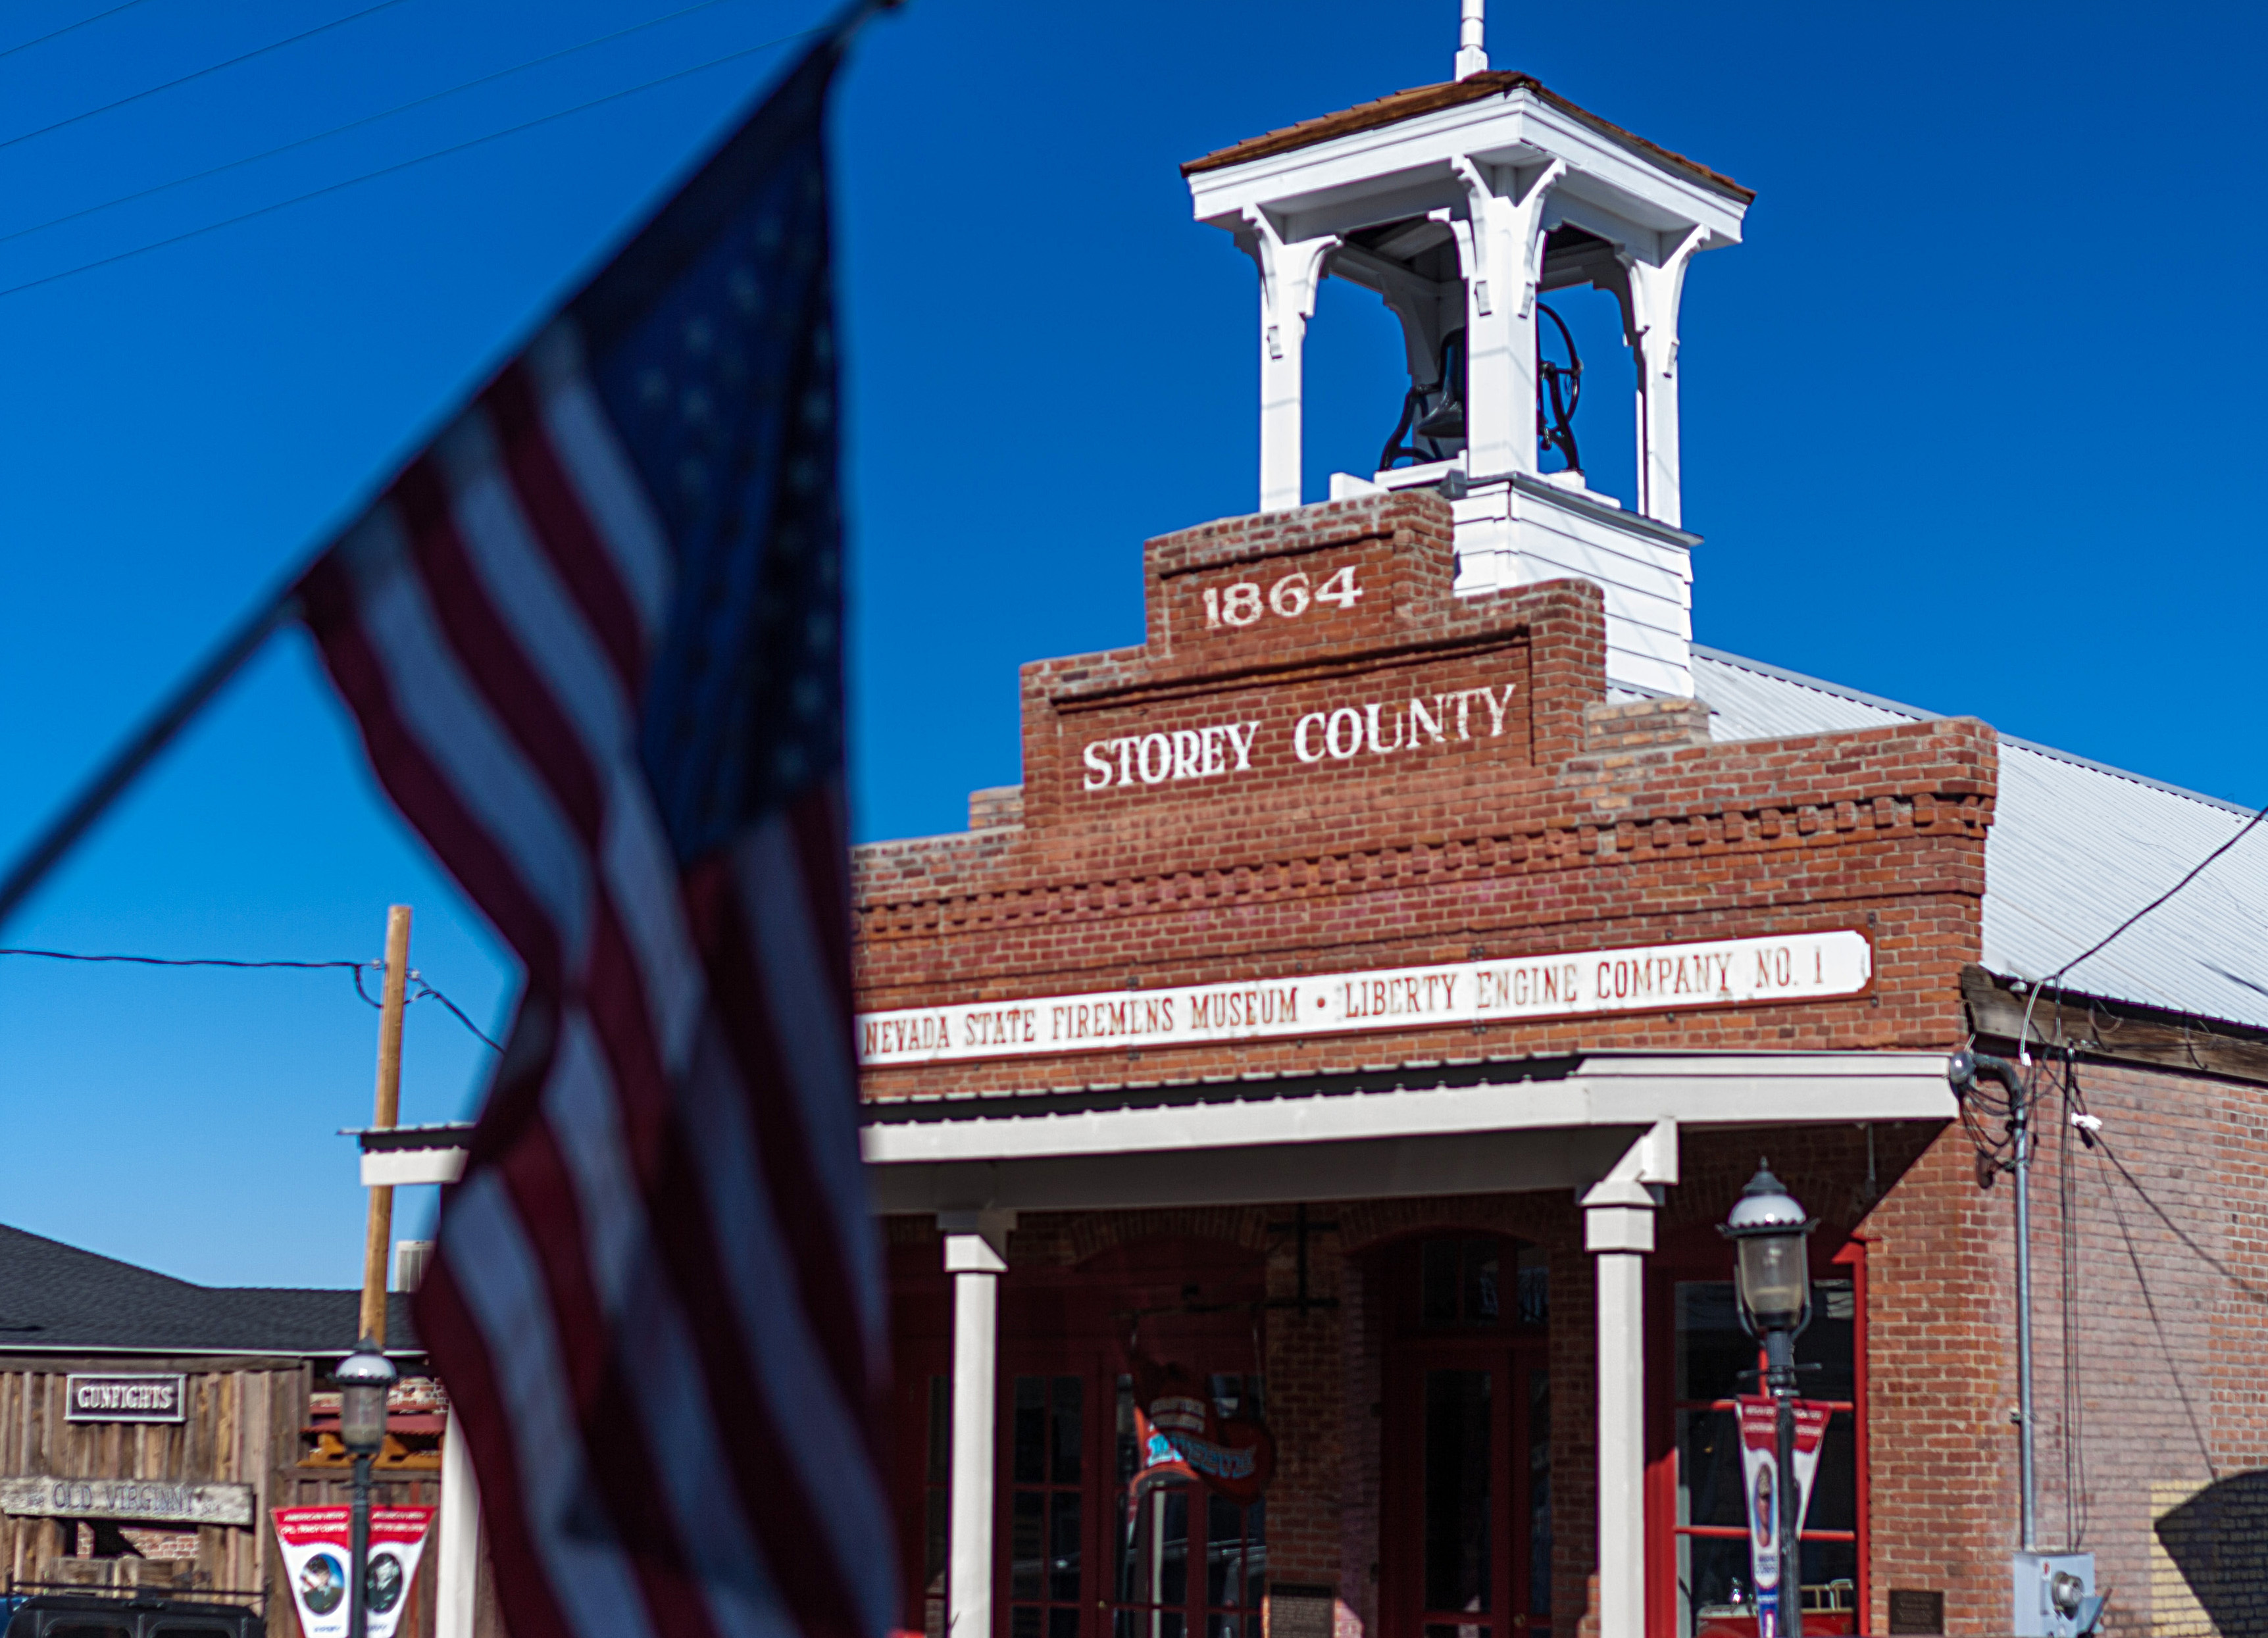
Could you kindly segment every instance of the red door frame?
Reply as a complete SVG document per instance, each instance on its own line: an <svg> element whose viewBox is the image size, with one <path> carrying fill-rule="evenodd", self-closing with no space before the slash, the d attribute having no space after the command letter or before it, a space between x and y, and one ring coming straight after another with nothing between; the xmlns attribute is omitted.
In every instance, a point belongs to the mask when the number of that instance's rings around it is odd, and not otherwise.
<svg viewBox="0 0 2268 1638"><path fill-rule="evenodd" d="M1663 1250L1649 1260L1646 1302L1646 1446L1647 1457L1645 1481L1647 1638L1676 1638L1677 1534L1675 1525L1677 1477L1675 1436L1675 1285L1681 1281L1731 1279L1730 1249L1695 1239ZM1854 1443L1857 1630L1864 1631L1872 1605L1871 1572L1868 1291L1865 1242L1855 1235L1838 1246L1814 1243L1812 1276L1850 1278L1854 1296L1852 1410ZM1806 1530L1807 1539L1822 1533Z"/></svg>
<svg viewBox="0 0 2268 1638"><path fill-rule="evenodd" d="M1529 1398L1523 1390L1529 1371L1550 1369L1546 1337L1541 1333L1501 1333L1418 1337L1388 1343L1382 1406L1379 1617L1381 1638L1422 1638L1427 1623L1480 1627L1487 1638L1509 1638L1528 1631L1531 1519L1524 1499L1531 1434ZM1422 1601L1424 1502L1423 1476L1424 1379L1429 1369L1492 1370L1505 1387L1503 1400L1511 1413L1498 1425L1491 1395L1491 1495L1492 1519L1491 1610L1486 1615L1425 1612Z"/></svg>

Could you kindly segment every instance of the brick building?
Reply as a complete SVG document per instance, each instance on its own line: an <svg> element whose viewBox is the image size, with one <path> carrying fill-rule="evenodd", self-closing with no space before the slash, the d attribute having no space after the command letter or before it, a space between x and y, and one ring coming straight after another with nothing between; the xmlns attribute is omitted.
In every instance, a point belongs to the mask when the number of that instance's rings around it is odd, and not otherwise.
<svg viewBox="0 0 2268 1638"><path fill-rule="evenodd" d="M853 861L868 1154L894 1260L895 1451L911 1627L993 1638L1524 1638L1754 1634L1731 1397L1756 1352L1738 1326L1720 1220L1762 1157L1816 1216L1805 1392L1832 1407L1804 1535L1805 1624L1812 1633L2010 1632L2020 1508L2011 1188L1959 1118L1946 1059L1964 1044L2036 1058L2033 1227L2037 1546L2093 1551L2117 1633L2235 1633L2268 1627L2259 1531L2268 1415L2256 1373L2268 1296L2260 1083L2268 1077L2268 875L2242 851L2048 995L2029 989L2238 831L2241 811L2038 747L1693 645L1678 474L1675 329L1685 263L1738 238L1747 190L1482 62L1469 40L1456 78L1247 143L1187 166L1199 218L1234 231L1261 270L1262 510L1147 542L1144 643L1023 669L1023 784L974 794L967 834L864 846ZM1322 275L1378 290L1410 337L1410 395L1382 466L1299 504L1300 341ZM1616 297L1639 368L1638 492L1625 506L1563 460L1536 297L1581 283ZM1265 1492L1140 1479L1134 1384L1167 1364L1195 1378L1218 1430L1266 1424L1275 1455Z"/></svg>

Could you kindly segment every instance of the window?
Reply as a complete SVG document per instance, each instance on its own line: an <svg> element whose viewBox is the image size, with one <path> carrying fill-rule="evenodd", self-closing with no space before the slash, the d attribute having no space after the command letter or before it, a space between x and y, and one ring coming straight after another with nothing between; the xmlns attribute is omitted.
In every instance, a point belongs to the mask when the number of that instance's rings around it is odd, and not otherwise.
<svg viewBox="0 0 2268 1638"><path fill-rule="evenodd" d="M1735 1395L1758 1392L1761 1350L1741 1328L1731 1281L1683 1281L1675 1285L1675 1383L1676 1598L1678 1638L1696 1638L1712 1628L1733 1634L1754 1632L1753 1597ZM1814 1280L1812 1319L1795 1346L1803 1398L1829 1404L1830 1414L1802 1531L1801 1587L1808 1634L1847 1634L1855 1630L1859 1561L1859 1511L1856 1408L1858 1348L1856 1287L1850 1278Z"/></svg>
<svg viewBox="0 0 2268 1638"><path fill-rule="evenodd" d="M1132 1488L1139 1468L1131 1378L1123 1375L1117 1379L1116 1443L1119 1517L1114 1521L1113 1638L1261 1638L1261 1612L1266 1579L1264 1502L1240 1505L1182 1480L1157 1480ZM1208 1380L1216 1407L1222 1416L1259 1414L1259 1377L1214 1374Z"/></svg>
<svg viewBox="0 0 2268 1638"><path fill-rule="evenodd" d="M945 1638L946 1618L946 1581L949 1560L952 1404L950 1377L935 1373L928 1377L924 1465L923 1588L925 1638Z"/></svg>
<svg viewBox="0 0 2268 1638"><path fill-rule="evenodd" d="M1076 1375L1018 1376L1013 1382L1010 1507L1010 1638L1079 1638L1081 1607L1081 1551L1084 1380Z"/></svg>
<svg viewBox="0 0 2268 1638"><path fill-rule="evenodd" d="M1523 1326L1541 1326L1549 1319L1548 1268L1541 1248L1489 1236L1432 1238L1420 1246L1418 1277L1418 1323L1424 1329L1489 1329L1510 1323ZM1507 1252L1512 1260L1510 1287L1506 1288L1504 1262Z"/></svg>

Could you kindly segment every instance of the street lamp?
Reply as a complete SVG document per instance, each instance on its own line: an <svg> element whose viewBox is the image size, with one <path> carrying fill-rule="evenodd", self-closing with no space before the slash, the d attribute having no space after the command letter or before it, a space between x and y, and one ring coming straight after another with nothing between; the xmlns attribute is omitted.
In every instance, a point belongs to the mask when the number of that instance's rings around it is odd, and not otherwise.
<svg viewBox="0 0 2268 1638"><path fill-rule="evenodd" d="M1778 1557L1778 1593L1779 1632L1788 1638L1801 1638L1800 1521L1802 1512L1794 1474L1796 1375L1793 1344L1811 1317L1807 1238L1816 1223L1762 1163L1719 1230L1734 1242L1737 1305L1744 1331L1763 1341L1765 1352L1764 1385L1777 1401L1774 1538Z"/></svg>
<svg viewBox="0 0 2268 1638"><path fill-rule="evenodd" d="M385 1441L388 1395L398 1373L373 1339L366 1335L335 1370L334 1377L342 1390L341 1437L354 1458L347 1638L366 1638L372 1462Z"/></svg>

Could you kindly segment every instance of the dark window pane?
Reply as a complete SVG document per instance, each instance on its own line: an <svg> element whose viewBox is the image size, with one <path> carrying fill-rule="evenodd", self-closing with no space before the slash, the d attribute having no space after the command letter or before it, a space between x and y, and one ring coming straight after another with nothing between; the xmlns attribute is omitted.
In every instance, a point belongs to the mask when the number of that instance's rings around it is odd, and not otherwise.
<svg viewBox="0 0 2268 1638"><path fill-rule="evenodd" d="M1242 1578L1242 1508L1216 1495L1208 1496L1206 1507L1206 1603L1209 1606L1235 1606L1240 1601Z"/></svg>
<svg viewBox="0 0 2268 1638"><path fill-rule="evenodd" d="M1185 1605L1189 1598L1188 1566L1190 1494L1187 1486L1176 1486L1162 1493L1162 1525L1157 1540L1155 1580L1157 1602L1171 1605Z"/></svg>
<svg viewBox="0 0 2268 1638"><path fill-rule="evenodd" d="M1061 1491L1050 1493L1049 1595L1051 1600L1074 1602L1080 1598L1080 1546L1081 1496L1077 1491Z"/></svg>
<svg viewBox="0 0 2268 1638"><path fill-rule="evenodd" d="M1690 1524L1744 1526L1749 1517L1736 1414L1729 1411L1680 1411L1676 1415L1679 1457L1679 1479L1684 1499L1679 1520Z"/></svg>
<svg viewBox="0 0 2268 1638"><path fill-rule="evenodd" d="M1212 1614L1207 1618L1205 1629L1208 1638L1240 1638L1241 1618L1233 1614Z"/></svg>
<svg viewBox="0 0 2268 1638"><path fill-rule="evenodd" d="M1189 1487L1183 1483L1157 1483L1146 1487L1134 1506L1131 1517L1117 1533L1116 1583L1119 1600L1124 1603L1182 1605L1187 1601L1187 1539L1189 1524Z"/></svg>
<svg viewBox="0 0 2268 1638"><path fill-rule="evenodd" d="M1012 1638L1042 1638L1043 1612L1037 1607L1020 1606L1012 1610Z"/></svg>
<svg viewBox="0 0 2268 1638"><path fill-rule="evenodd" d="M1718 1620L1755 1620L1749 1542L1744 1535L1739 1538L1678 1537L1680 1630L1688 1636Z"/></svg>
<svg viewBox="0 0 2268 1638"><path fill-rule="evenodd" d="M1528 1610L1531 1616L1549 1617L1551 1608L1552 1528L1550 1491L1550 1376L1547 1368L1528 1372L1528 1495L1530 1544ZM1537 1638L1537 1624L1531 1620L1528 1638Z"/></svg>
<svg viewBox="0 0 2268 1638"><path fill-rule="evenodd" d="M1055 1377L1052 1389L1053 1408L1050 1476L1053 1483L1075 1485L1080 1483L1083 1442L1083 1379L1073 1375Z"/></svg>
<svg viewBox="0 0 2268 1638"><path fill-rule="evenodd" d="M1491 1372L1468 1370L1431 1370L1425 1374L1424 1425L1424 1598L1428 1611L1488 1611L1491 1588L1490 1477L1491 1442Z"/></svg>
<svg viewBox="0 0 2268 1638"><path fill-rule="evenodd" d="M926 1494L924 1557L924 1574L930 1591L942 1593L947 1562L949 1526L949 1491L931 1488Z"/></svg>
<svg viewBox="0 0 2268 1638"><path fill-rule="evenodd" d="M1426 1242L1421 1251L1421 1323L1428 1326L1452 1326L1457 1323L1462 1242L1443 1239Z"/></svg>
<svg viewBox="0 0 2268 1638"><path fill-rule="evenodd" d="M1043 1597L1042 1571L1044 1549L1044 1492L1018 1491L1012 1497L1011 1532L1011 1598L1037 1600Z"/></svg>
<svg viewBox="0 0 2268 1638"><path fill-rule="evenodd" d="M1834 1400L1852 1400L1855 1392L1854 1360L1856 1325L1855 1285L1849 1279L1823 1279L1812 1282L1812 1318L1795 1343L1798 1365L1820 1367L1802 1371L1802 1392L1805 1398Z"/></svg>
<svg viewBox="0 0 2268 1638"><path fill-rule="evenodd" d="M1122 1375L1117 1379L1116 1394L1116 1438L1117 1455L1117 1480L1121 1487L1130 1484L1138 1471L1139 1455L1136 1433L1130 1376Z"/></svg>
<svg viewBox="0 0 2268 1638"><path fill-rule="evenodd" d="M1805 1611L1854 1610L1857 1561L1856 1543L1805 1541L1802 1545L1801 1574Z"/></svg>
<svg viewBox="0 0 2268 1638"><path fill-rule="evenodd" d="M1676 1351L1675 1393L1680 1400L1715 1400L1757 1391L1754 1377L1743 1380L1741 1372L1753 1372L1757 1363L1757 1344L1741 1329L1732 1281L1679 1282L1675 1288ZM1808 1382L1804 1392L1813 1392Z"/></svg>
<svg viewBox="0 0 2268 1638"><path fill-rule="evenodd" d="M1542 1247L1522 1246L1517 1255L1517 1322L1523 1326L1542 1326L1549 1322L1549 1260Z"/></svg>
<svg viewBox="0 0 2268 1638"><path fill-rule="evenodd" d="M1257 1611L1263 1607L1267 1574L1267 1561L1264 1502L1256 1502L1245 1509L1246 1552L1246 1590L1243 1604L1248 1610Z"/></svg>
<svg viewBox="0 0 2268 1638"><path fill-rule="evenodd" d="M1046 1481L1045 1450L1047 1378L1036 1377L1020 1377L1014 1379L1012 1419L1012 1479L1016 1483L1039 1483Z"/></svg>
<svg viewBox="0 0 2268 1638"><path fill-rule="evenodd" d="M1804 1531L1856 1531L1855 1427L1850 1412L1831 1414L1822 1443L1818 1467L1814 1476L1812 1495L1804 1517Z"/></svg>
<svg viewBox="0 0 2268 1638"><path fill-rule="evenodd" d="M1056 1607L1048 1612L1048 1638L1079 1638L1080 1611L1075 1607Z"/></svg>
<svg viewBox="0 0 2268 1638"><path fill-rule="evenodd" d="M927 1483L945 1486L950 1483L951 1386L949 1377L941 1375L930 1377L928 1385L927 1456Z"/></svg>
<svg viewBox="0 0 2268 1638"><path fill-rule="evenodd" d="M1496 1325L1499 1319L1498 1242L1493 1238L1476 1238L1465 1242L1462 1287L1462 1324L1484 1327Z"/></svg>

